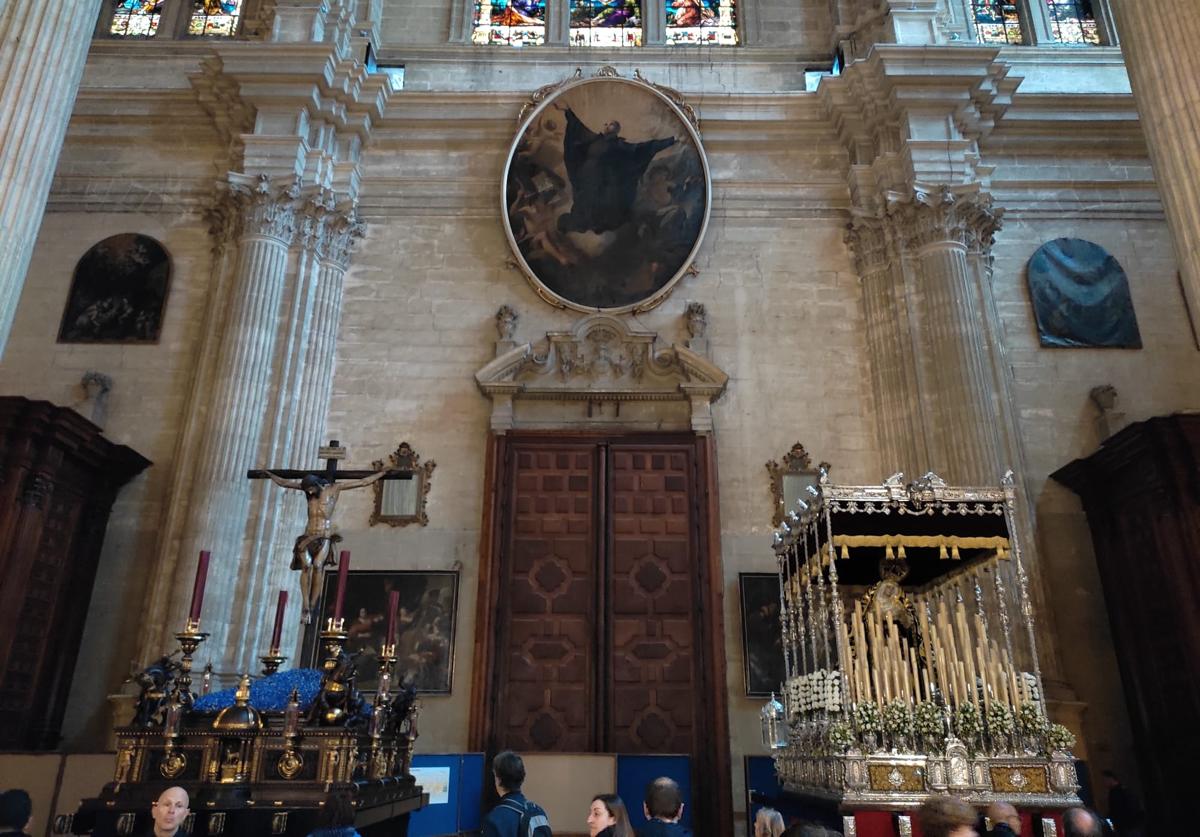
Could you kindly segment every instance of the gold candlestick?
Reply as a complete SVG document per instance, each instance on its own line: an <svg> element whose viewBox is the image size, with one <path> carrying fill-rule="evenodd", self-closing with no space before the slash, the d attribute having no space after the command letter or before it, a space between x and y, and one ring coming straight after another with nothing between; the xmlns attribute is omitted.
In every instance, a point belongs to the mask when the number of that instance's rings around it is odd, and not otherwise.
<svg viewBox="0 0 1200 837"><path fill-rule="evenodd" d="M324 652L323 667L325 671L331 671L337 667L339 657L345 644L349 637L344 628L344 618L335 619L329 618L326 623L326 629L321 632L320 639Z"/></svg>
<svg viewBox="0 0 1200 837"><path fill-rule="evenodd" d="M280 655L279 648L275 647L270 649L268 653L259 658L263 665L262 672L264 676L270 676L276 673L282 664L288 658Z"/></svg>
<svg viewBox="0 0 1200 837"><path fill-rule="evenodd" d="M191 677L193 658L200 644L207 639L211 634L199 631L200 621L189 619L183 631L175 634L175 638L179 641L182 653L180 664L180 671L177 677L174 693L185 707L190 708L195 699L191 689Z"/></svg>

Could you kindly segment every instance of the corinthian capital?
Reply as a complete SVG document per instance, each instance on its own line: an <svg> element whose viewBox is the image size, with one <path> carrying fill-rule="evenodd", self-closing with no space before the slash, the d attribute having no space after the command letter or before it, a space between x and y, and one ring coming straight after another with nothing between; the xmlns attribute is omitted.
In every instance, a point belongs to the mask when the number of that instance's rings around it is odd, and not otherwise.
<svg viewBox="0 0 1200 837"><path fill-rule="evenodd" d="M241 234L274 238L289 246L296 232L297 199L300 193L299 184L293 180L281 185L273 184L265 173L254 176L231 172L228 181L228 193L238 209L241 221Z"/></svg>
<svg viewBox="0 0 1200 837"><path fill-rule="evenodd" d="M894 235L885 218L861 215L854 217L846 229L844 240L854 254L857 270L861 276L883 267L891 261L895 253Z"/></svg>
<svg viewBox="0 0 1200 837"><path fill-rule="evenodd" d="M344 209L334 210L327 214L322 229L322 245L320 249L324 257L344 268L348 266L351 254L358 240L365 236L366 224L359 219L354 205Z"/></svg>
<svg viewBox="0 0 1200 837"><path fill-rule="evenodd" d="M972 252L989 253L994 242L995 233L1000 229L1003 209L994 207L991 195L982 191L976 185L965 187L917 187L908 193L895 192L889 193L887 214L893 225L897 236L906 248L917 252L931 246L949 243L959 245Z"/></svg>

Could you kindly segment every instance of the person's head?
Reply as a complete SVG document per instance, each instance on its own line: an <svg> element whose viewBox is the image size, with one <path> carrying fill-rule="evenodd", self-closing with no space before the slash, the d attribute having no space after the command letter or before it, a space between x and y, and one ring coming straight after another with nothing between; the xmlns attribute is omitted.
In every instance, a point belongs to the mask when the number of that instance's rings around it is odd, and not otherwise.
<svg viewBox="0 0 1200 837"><path fill-rule="evenodd" d="M30 795L23 789L11 789L0 793L0 828L4 828L23 831L30 825L32 818L32 803Z"/></svg>
<svg viewBox="0 0 1200 837"><path fill-rule="evenodd" d="M682 816L683 804L678 785L675 781L667 777L661 777L654 780L647 786L644 802L644 812L647 819L658 819L670 822L676 822Z"/></svg>
<svg viewBox="0 0 1200 837"><path fill-rule="evenodd" d="M157 837L170 837L178 832L189 813L189 796L183 788L176 786L165 789L153 804L151 813L154 824L154 832Z"/></svg>
<svg viewBox="0 0 1200 837"><path fill-rule="evenodd" d="M507 750L495 755L492 764L492 769L497 792L501 795L517 792L521 790L526 774L523 761L519 755L512 751Z"/></svg>
<svg viewBox="0 0 1200 837"><path fill-rule="evenodd" d="M1004 823L1016 834L1021 834L1021 826L1019 814L1014 806L1006 802L994 802L987 807L986 815L991 822L993 828L1000 823Z"/></svg>
<svg viewBox="0 0 1200 837"><path fill-rule="evenodd" d="M621 129L621 125L617 120L612 120L605 123L601 132L605 135L609 135L614 136L618 135Z"/></svg>
<svg viewBox="0 0 1200 837"><path fill-rule="evenodd" d="M1098 816L1088 808L1076 807L1067 810L1063 816L1065 837L1103 837L1104 829Z"/></svg>
<svg viewBox="0 0 1200 837"><path fill-rule="evenodd" d="M935 796L928 799L920 808L917 815L924 837L979 837L974 827L977 819L974 809L960 798L951 796Z"/></svg>
<svg viewBox="0 0 1200 837"><path fill-rule="evenodd" d="M318 826L322 828L339 828L355 824L355 811L353 803L350 797L344 794L337 794L328 798L318 817Z"/></svg>
<svg viewBox="0 0 1200 837"><path fill-rule="evenodd" d="M1111 789L1121 784L1120 781L1114 771L1107 769L1102 772L1102 779L1106 788Z"/></svg>
<svg viewBox="0 0 1200 837"><path fill-rule="evenodd" d="M780 837L783 833L785 827L781 813L771 808L764 807L759 810L755 818L753 837Z"/></svg>
<svg viewBox="0 0 1200 837"><path fill-rule="evenodd" d="M634 834L626 807L620 797L614 794L598 794L593 799L590 805L587 820L589 832L589 837L595 837L607 828L612 828L613 837L633 837Z"/></svg>

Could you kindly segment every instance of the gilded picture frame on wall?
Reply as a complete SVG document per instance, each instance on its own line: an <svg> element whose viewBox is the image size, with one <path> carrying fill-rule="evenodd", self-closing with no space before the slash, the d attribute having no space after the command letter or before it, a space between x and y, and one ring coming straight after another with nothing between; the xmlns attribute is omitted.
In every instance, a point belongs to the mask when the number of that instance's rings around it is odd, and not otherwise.
<svg viewBox="0 0 1200 837"><path fill-rule="evenodd" d="M674 91L641 78L623 78L607 67L593 78L576 77L538 91L524 111L505 163L501 193L501 211L506 235L518 266L540 296L556 306L587 312L625 313L647 310L661 303L690 270L707 228L711 206L711 179L694 112Z"/></svg>

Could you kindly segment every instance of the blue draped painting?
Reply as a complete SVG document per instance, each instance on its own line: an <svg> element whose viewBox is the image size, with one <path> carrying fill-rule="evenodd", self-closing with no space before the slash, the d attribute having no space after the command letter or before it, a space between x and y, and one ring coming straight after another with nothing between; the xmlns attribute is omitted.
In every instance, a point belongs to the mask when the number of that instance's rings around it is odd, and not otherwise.
<svg viewBox="0 0 1200 837"><path fill-rule="evenodd" d="M1044 244L1028 262L1027 274L1041 345L1049 347L1078 347L1141 348L1142 344L1125 272L1115 258L1098 245L1081 239L1059 238Z"/></svg>

